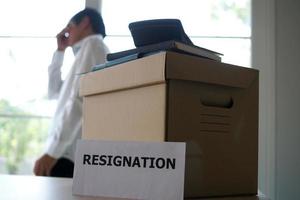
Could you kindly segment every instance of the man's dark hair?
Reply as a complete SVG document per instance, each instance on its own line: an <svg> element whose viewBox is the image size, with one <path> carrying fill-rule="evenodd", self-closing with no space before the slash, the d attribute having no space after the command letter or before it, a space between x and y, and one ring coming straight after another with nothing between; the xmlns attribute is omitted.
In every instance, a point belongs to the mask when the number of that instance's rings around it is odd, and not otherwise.
<svg viewBox="0 0 300 200"><path fill-rule="evenodd" d="M85 8L85 9L79 12L72 17L70 21L76 23L74 24L79 24L85 16L89 17L92 28L95 33L100 34L104 37L106 36L105 30L105 26L101 15L97 10L90 8Z"/></svg>

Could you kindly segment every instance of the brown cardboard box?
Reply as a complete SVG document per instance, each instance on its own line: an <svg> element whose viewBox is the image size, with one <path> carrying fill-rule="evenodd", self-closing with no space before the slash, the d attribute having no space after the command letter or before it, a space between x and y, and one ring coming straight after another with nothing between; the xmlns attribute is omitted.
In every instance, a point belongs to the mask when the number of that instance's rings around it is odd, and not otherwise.
<svg viewBox="0 0 300 200"><path fill-rule="evenodd" d="M196 200L271 200L269 199L268 199L262 195L246 195L244 196L231 196L223 197L209 198L205 198L193 199Z"/></svg>
<svg viewBox="0 0 300 200"><path fill-rule="evenodd" d="M81 79L80 93L83 97L83 139L119 140L142 141L182 141L187 143L185 186L185 198L233 195L249 195L257 193L258 120L258 70L230 65L198 57L171 52L162 52L156 54L84 75Z"/></svg>

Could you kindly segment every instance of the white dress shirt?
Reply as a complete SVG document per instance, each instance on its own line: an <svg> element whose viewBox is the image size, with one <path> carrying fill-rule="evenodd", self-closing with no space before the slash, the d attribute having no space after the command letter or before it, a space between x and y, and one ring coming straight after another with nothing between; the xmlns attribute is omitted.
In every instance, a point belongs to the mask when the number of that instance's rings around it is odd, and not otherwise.
<svg viewBox="0 0 300 200"><path fill-rule="evenodd" d="M99 34L93 35L87 37L75 44L72 48L75 55L75 59L73 65L64 81L61 79L61 69L64 57L64 52L60 51L56 51L53 56L52 62L48 69L49 78L48 91L49 99L58 98L57 108L49 131L49 138L46 153L55 158L64 157L74 161L74 157L76 142L81 136L82 126L82 97L79 96L79 80L80 74L91 71L92 67L98 64L103 64L106 60L106 56L109 51L106 45L104 44L102 35Z"/></svg>

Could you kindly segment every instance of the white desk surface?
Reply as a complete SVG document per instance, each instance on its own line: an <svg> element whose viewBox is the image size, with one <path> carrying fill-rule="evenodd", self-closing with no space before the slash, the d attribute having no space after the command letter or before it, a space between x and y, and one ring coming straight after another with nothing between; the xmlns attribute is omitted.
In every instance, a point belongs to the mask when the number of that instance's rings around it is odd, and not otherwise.
<svg viewBox="0 0 300 200"><path fill-rule="evenodd" d="M88 197L78 196L72 195L72 187L73 179L67 178L60 178L42 177L32 176L10 175L0 175L0 199L3 200L121 200L115 198L93 197ZM247 197L236 197L218 198L200 199L203 200L263 200L264 198L253 196Z"/></svg>

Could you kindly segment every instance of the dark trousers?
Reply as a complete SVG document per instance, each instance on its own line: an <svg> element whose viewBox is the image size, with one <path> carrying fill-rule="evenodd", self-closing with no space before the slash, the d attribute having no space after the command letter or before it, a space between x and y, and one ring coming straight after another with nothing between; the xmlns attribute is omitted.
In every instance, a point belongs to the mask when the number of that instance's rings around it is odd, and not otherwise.
<svg viewBox="0 0 300 200"><path fill-rule="evenodd" d="M73 176L74 167L74 163L70 160L65 158L59 158L54 166L51 171L50 176L53 177L65 177L72 178Z"/></svg>

